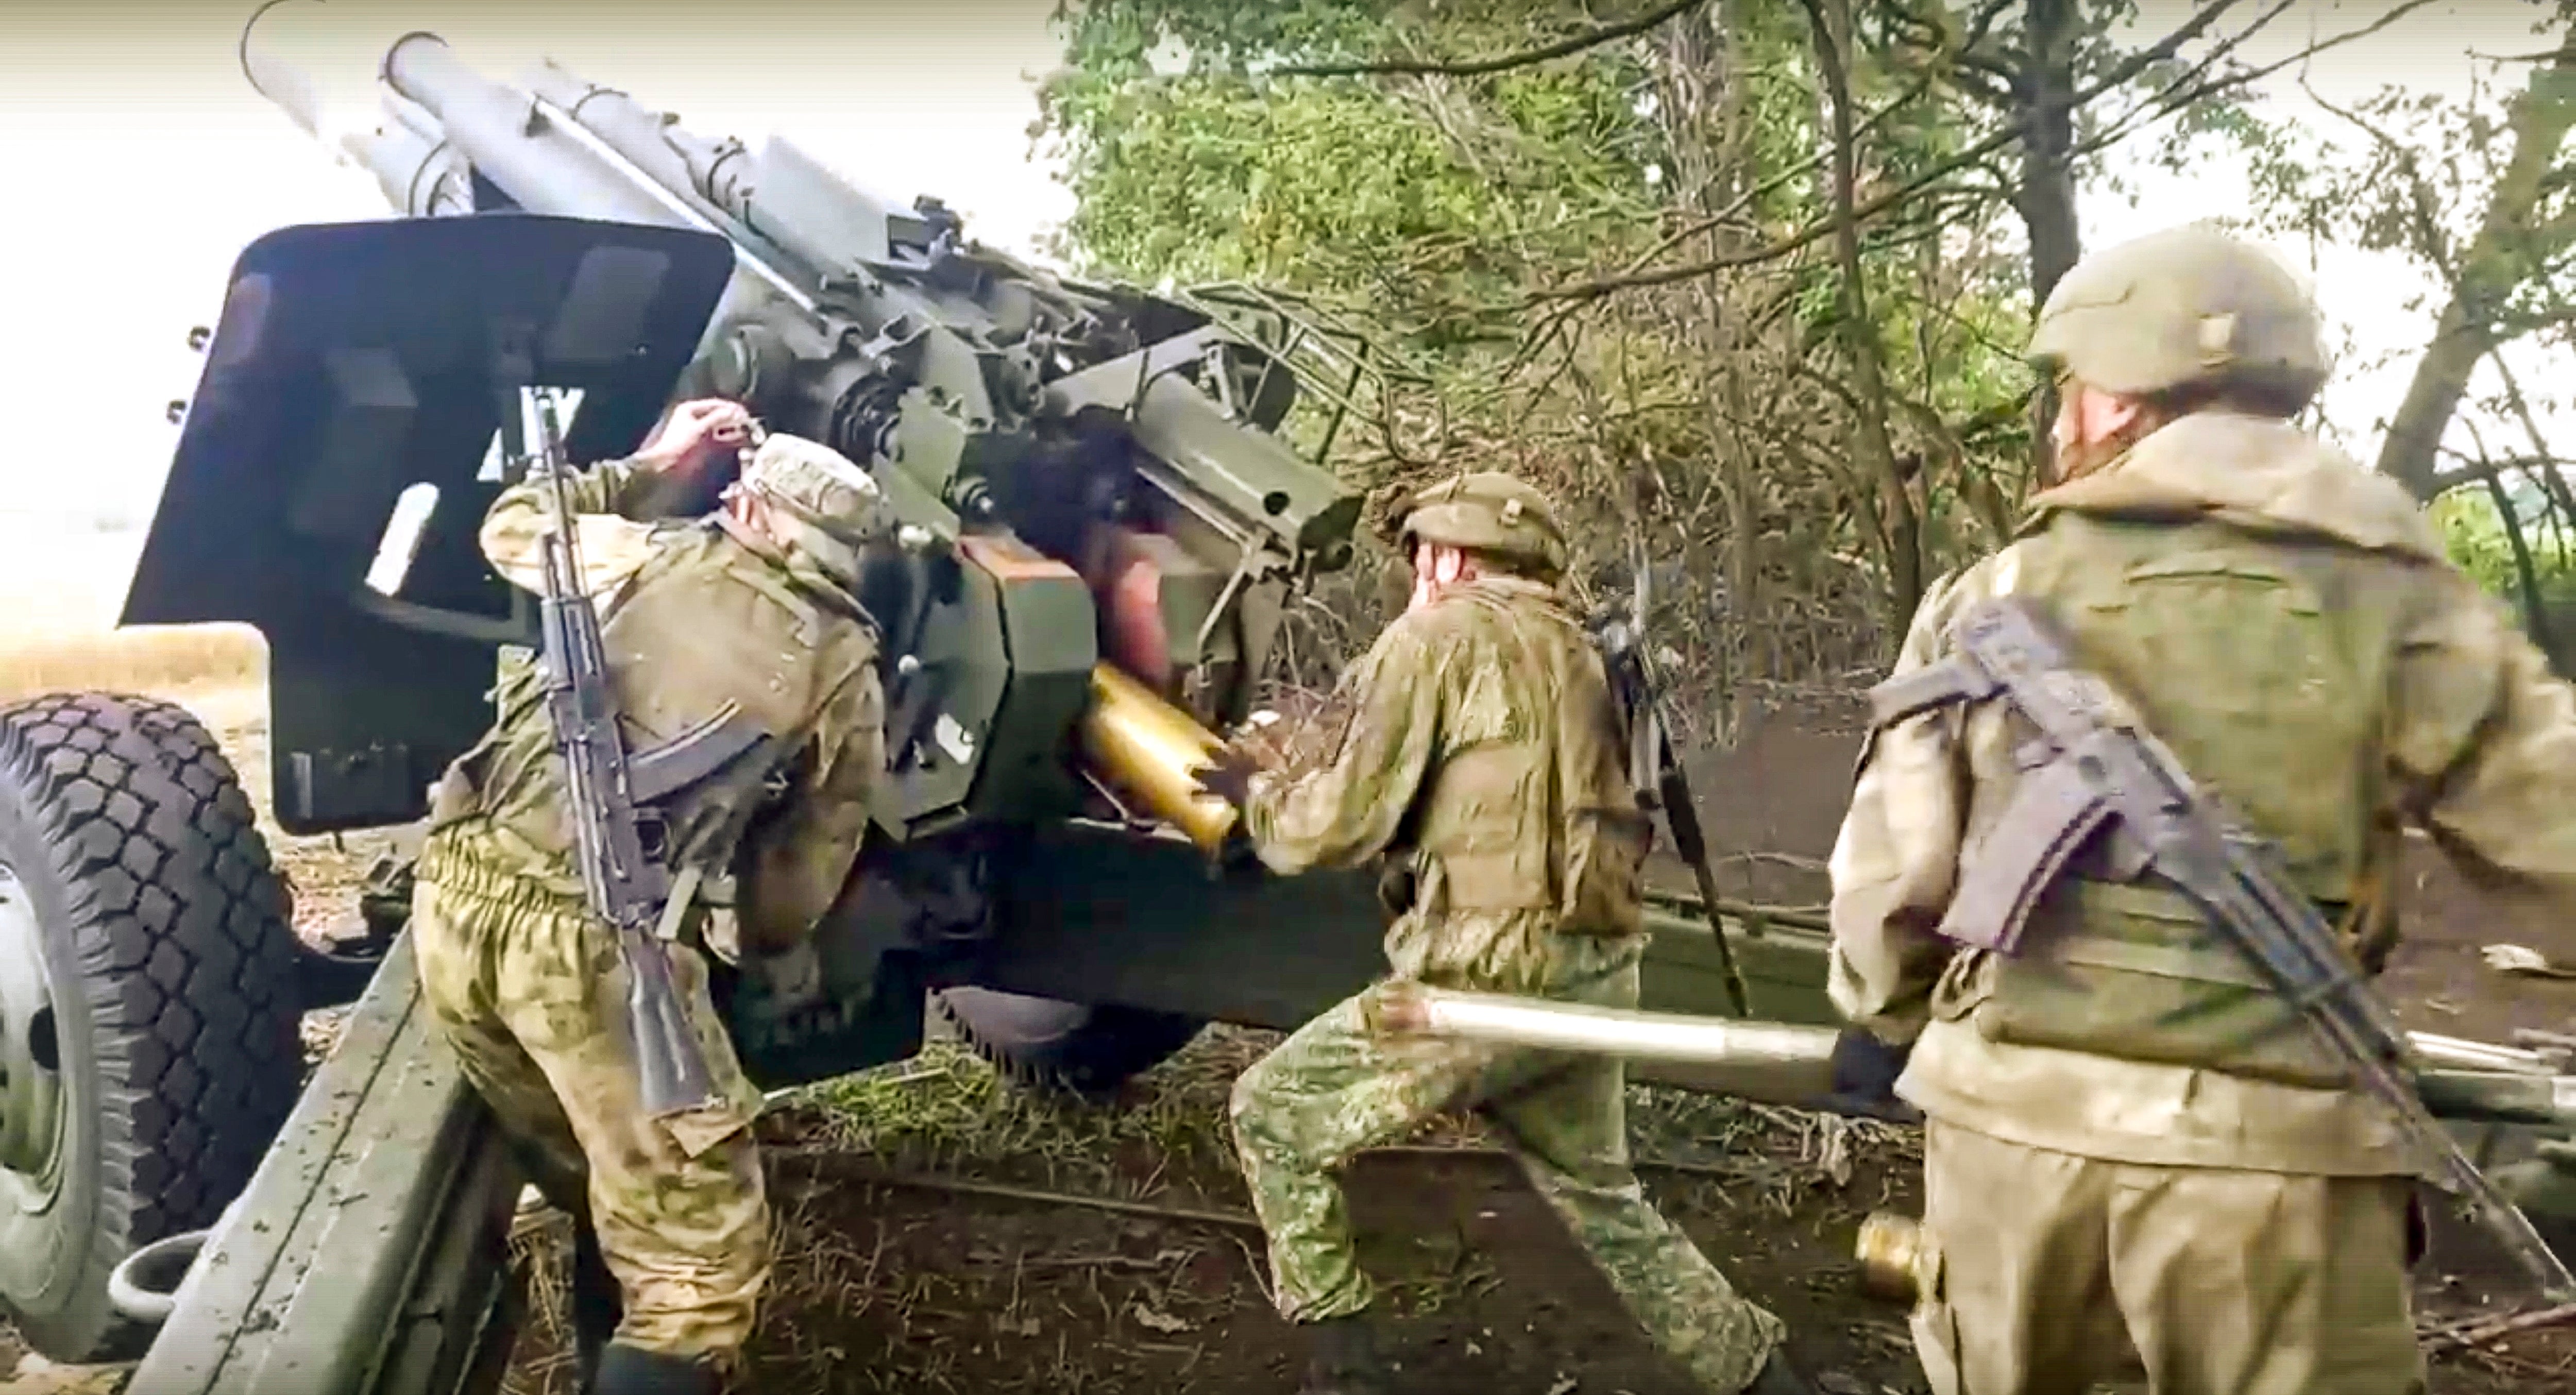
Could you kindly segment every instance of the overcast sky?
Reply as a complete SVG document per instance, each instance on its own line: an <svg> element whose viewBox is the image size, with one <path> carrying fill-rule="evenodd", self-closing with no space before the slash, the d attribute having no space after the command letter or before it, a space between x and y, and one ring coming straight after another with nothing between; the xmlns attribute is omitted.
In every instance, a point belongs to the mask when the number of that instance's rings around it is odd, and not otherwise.
<svg viewBox="0 0 2576 1395"><path fill-rule="evenodd" d="M387 207L370 177L338 164L243 79L236 49L252 0L0 0L0 129L11 157L0 170L13 216L0 231L0 400L37 439L64 444L20 457L56 468L49 487L0 493L0 601L38 584L75 549L130 559L133 539L99 538L89 521L148 519L177 434L162 408L192 392L200 361L183 343L189 326L212 322L230 265L244 245L276 226L383 216ZM645 4L582 0L320 0L349 25L435 30L483 72L507 80L540 54L667 110L702 135L787 136L898 204L926 191L944 197L983 241L1018 252L1069 210L1069 195L1031 155L1032 80L1056 61L1050 0L754 0ZM2351 100L2395 79L2424 91L2465 91L2473 52L2530 52L2532 7L2500 0L2449 0L2312 64L2308 79L2331 99ZM2418 287L2386 260L2331 255L2316 268L2329 310L2369 348L2420 344L2429 315L2404 306ZM2088 246L2244 206L2241 172L2216 164L2182 179L2149 177L2144 207L2090 194L2082 209ZM2251 51L2257 61L2386 12L2382 0L2300 0ZM2375 446L2374 414L2393 402L2411 362L2330 388L2329 404L2357 445ZM2167 28L2187 5L2151 0L2142 27ZM2287 73L2270 88L2303 106Z"/></svg>

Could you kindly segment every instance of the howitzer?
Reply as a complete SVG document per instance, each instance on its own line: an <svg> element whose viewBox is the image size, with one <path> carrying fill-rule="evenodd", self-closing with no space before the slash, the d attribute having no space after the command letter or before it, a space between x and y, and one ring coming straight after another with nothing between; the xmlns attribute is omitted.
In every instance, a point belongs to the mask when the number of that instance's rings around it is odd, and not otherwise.
<svg viewBox="0 0 2576 1395"><path fill-rule="evenodd" d="M1365 871L1274 880L1212 864L1235 811L1196 798L1186 772L1249 710L1293 588L1347 562L1360 499L1319 463L1345 422L1363 421L1386 384L1359 343L1251 290L1156 294L1065 279L977 247L937 202L880 203L783 140L751 152L542 64L517 86L488 79L428 34L350 50L372 113L345 130L322 118L328 71L292 61L296 25L337 9L301 0L263 7L242 45L254 84L380 181L401 218L268 234L238 260L126 602L123 624L249 623L267 639L271 813L296 835L414 825L440 772L486 732L496 664L547 646L546 590L497 576L476 537L492 500L525 470L495 386L530 387L559 410L561 458L577 467L631 453L676 399L728 396L776 430L830 445L872 473L901 526L857 588L882 630L890 762L854 872L815 934L822 1000L797 1013L761 1013L717 952L709 983L752 1081L774 1090L909 1056L935 1009L1019 1077L1098 1092L1170 1055L1211 1019L1286 1029L1366 984L1381 966L1382 914ZM298 946L274 868L245 811L233 824L201 817L153 856L39 888L35 904L125 917L107 928L13 920L0 884L0 1062L16 1063L30 1021L24 959L54 975L49 1001L163 1005L152 1023L65 1019L81 1080L171 1100L213 1078L257 1108L191 1099L135 1132L114 1096L13 1071L0 1092L0 1166L64 1181L37 1234L0 1214L0 1300L51 1357L129 1356L160 1327L148 1395L225 1390L297 1395L288 1364L204 1360L210 1342L367 1351L413 1298L401 1282L341 1291L334 1261L280 1269L262 1306L207 1315L219 1289L200 1262L166 1307L113 1303L102 1276L140 1246L212 1226L211 1256L332 1201L325 1176L271 1143L298 1100L295 1020L395 971L405 897L371 897L370 934L326 956ZM50 773L89 761L96 734L46 710L27 719L27 756L0 774L0 837L21 872L45 846L90 844L100 807ZM202 768L213 745L149 708L99 696L78 710L160 752L118 750L125 786L168 777L168 798L246 802L230 771ZM473 1207L388 1212L386 1245L461 1252L492 1243ZM1813 947L1778 937L1748 964L1773 1011L1825 1011L1801 967ZM1703 938L1650 972L1652 1000L1693 1006L1714 982ZM420 1150L396 1189L446 1187L449 1154ZM58 1160L37 1146L58 1116L87 1120ZM74 936L122 937L114 960L68 954ZM88 1161L116 1148L137 1159L130 1187ZM650 812L640 751L628 792ZM179 963L267 967L171 975Z"/></svg>

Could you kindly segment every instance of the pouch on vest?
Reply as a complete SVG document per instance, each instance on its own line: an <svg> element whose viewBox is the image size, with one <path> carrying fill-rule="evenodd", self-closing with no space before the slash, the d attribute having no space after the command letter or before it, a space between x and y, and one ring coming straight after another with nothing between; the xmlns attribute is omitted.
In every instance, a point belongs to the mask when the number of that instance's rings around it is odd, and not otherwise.
<svg viewBox="0 0 2576 1395"><path fill-rule="evenodd" d="M1572 811L1567 823L1562 895L1559 902L1560 928L1567 933L1619 936L1637 932L1641 922L1643 870L1652 835L1651 818L1637 809L1589 808Z"/></svg>
<svg viewBox="0 0 2576 1395"><path fill-rule="evenodd" d="M1516 741L1473 745L1444 758L1424 809L1420 856L1438 865L1438 876L1425 879L1439 887L1437 911L1505 912L1552 908L1557 900L1549 860L1550 839L1531 826L1547 805L1541 749Z"/></svg>

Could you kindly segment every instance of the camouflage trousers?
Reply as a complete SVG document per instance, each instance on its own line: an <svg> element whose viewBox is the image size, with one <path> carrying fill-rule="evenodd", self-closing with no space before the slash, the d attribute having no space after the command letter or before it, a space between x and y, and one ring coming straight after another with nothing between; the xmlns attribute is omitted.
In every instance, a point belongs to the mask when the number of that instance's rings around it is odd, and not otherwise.
<svg viewBox="0 0 2576 1395"><path fill-rule="evenodd" d="M423 994L470 1081L513 1137L536 1185L557 1207L590 1218L624 1299L618 1343L735 1367L771 1268L770 1214L751 1123L761 1104L716 1017L701 958L685 945L670 945L673 974L695 1027L719 1104L655 1120L641 1106L626 1005L627 977L615 933L582 906L511 877L476 856L472 837L443 833L432 838L418 865L410 928Z"/></svg>
<svg viewBox="0 0 2576 1395"><path fill-rule="evenodd" d="M1398 1141L1440 1113L1473 1105L1499 1128L1528 1180L1586 1251L1654 1342L1686 1366L1706 1389L1728 1395L1747 1387L1785 1333L1778 1318L1741 1295L1701 1252L1648 1202L1629 1164L1624 1116L1624 1069L1616 1058L1580 1057L1477 1042L1379 1039L1365 1026L1375 986L1306 1024L1239 1077L1230 1101L1234 1137L1257 1213L1267 1233L1277 1302L1284 1316L1301 1323L1356 1313L1370 1305L1374 1291L1358 1264L1338 1172L1357 1152ZM1634 953L1617 965L1552 984L1548 997L1607 1006L1635 1006L1640 982Z"/></svg>

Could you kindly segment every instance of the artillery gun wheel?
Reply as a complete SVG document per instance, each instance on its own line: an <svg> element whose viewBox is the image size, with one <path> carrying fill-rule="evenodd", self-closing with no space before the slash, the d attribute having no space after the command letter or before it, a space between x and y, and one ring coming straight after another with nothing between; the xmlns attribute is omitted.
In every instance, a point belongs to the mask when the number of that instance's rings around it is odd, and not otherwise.
<svg viewBox="0 0 2576 1395"><path fill-rule="evenodd" d="M108 1272L141 1245L212 1224L247 1182L299 1095L301 1068L296 941L287 923L288 900L234 771L207 730L182 707L141 697L49 695L0 711L0 1308L44 1357L73 1363L139 1356L150 1335L109 1308Z"/></svg>
<svg viewBox="0 0 2576 1395"><path fill-rule="evenodd" d="M1121 1084L1177 1053L1199 1034L1206 1021L1191 1016L1113 1005L1096 1006L963 986L932 995L941 1016L982 1056L1014 1081L1030 1087L1060 1089L1095 1098L1109 1094Z"/></svg>

